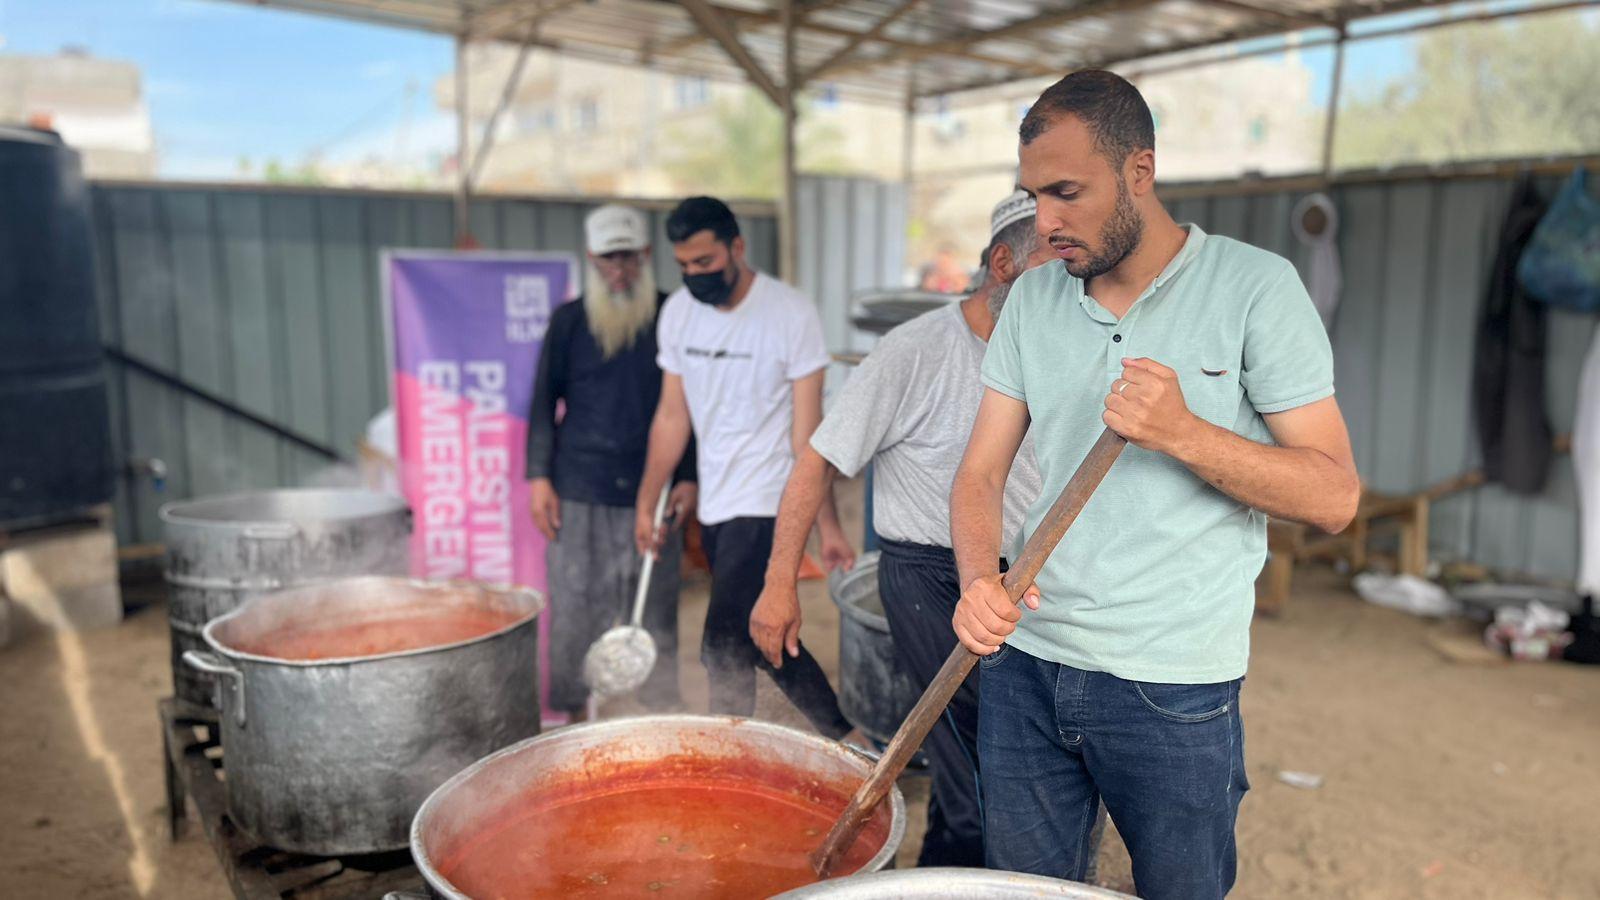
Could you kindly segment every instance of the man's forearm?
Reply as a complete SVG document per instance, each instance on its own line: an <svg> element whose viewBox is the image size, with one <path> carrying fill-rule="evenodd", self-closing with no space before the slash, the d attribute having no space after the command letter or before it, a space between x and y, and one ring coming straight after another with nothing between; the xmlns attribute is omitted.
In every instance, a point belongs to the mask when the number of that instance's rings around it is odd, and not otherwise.
<svg viewBox="0 0 1600 900"><path fill-rule="evenodd" d="M822 490L818 506L814 520L819 529L833 529L842 530L842 525L838 516L836 503L833 488L833 479L832 475L835 471L830 464L829 468L830 476L826 485Z"/></svg>
<svg viewBox="0 0 1600 900"><path fill-rule="evenodd" d="M832 488L834 475L838 472L809 445L810 436L815 430L815 423L802 423L797 421L792 437L796 462L790 478L804 466L824 466L828 475L813 501L808 504L809 515L804 519L804 529L800 535L800 542L803 543L813 524L820 528L841 528ZM800 550L796 550L796 567L798 563ZM788 492L788 485L785 486L785 499ZM815 479L807 477L808 482Z"/></svg>
<svg viewBox="0 0 1600 900"><path fill-rule="evenodd" d="M961 586L965 587L975 578L998 573L1002 525L1003 483L995 486L985 477L962 470L958 472L954 482L950 504L952 541Z"/></svg>
<svg viewBox="0 0 1600 900"><path fill-rule="evenodd" d="M1332 533L1343 529L1348 522L1360 489L1358 476L1319 450L1300 447L1282 447L1258 443L1208 423L1203 423L1172 455L1205 481L1232 498L1272 516L1314 525Z"/></svg>
<svg viewBox="0 0 1600 900"><path fill-rule="evenodd" d="M791 587L797 579L806 541L814 520L818 520L819 510L831 504L832 483L837 471L814 450L808 449L797 461L786 484L780 503L766 575L767 582L786 581Z"/></svg>
<svg viewBox="0 0 1600 900"><path fill-rule="evenodd" d="M550 390L546 374L540 374L530 412L525 457L526 476L528 480L551 477L553 470L555 439L555 407L557 398Z"/></svg>
<svg viewBox="0 0 1600 900"><path fill-rule="evenodd" d="M821 459L810 446L810 439L822 421L822 400L823 372L819 371L792 383L794 410L791 431L792 452L797 465L808 456L816 456ZM819 527L836 529L840 526L832 494L830 481L824 486L818 507L813 510L813 517L806 519L808 533L813 519Z"/></svg>
<svg viewBox="0 0 1600 900"><path fill-rule="evenodd" d="M678 421L659 414L652 420L645 466L641 479L636 503L642 509L653 509L662 488L667 484L689 441L691 429L687 421Z"/></svg>
<svg viewBox="0 0 1600 900"><path fill-rule="evenodd" d="M554 442L554 426L541 426L536 420L530 424L525 452L525 475L527 480L551 477L553 472Z"/></svg>

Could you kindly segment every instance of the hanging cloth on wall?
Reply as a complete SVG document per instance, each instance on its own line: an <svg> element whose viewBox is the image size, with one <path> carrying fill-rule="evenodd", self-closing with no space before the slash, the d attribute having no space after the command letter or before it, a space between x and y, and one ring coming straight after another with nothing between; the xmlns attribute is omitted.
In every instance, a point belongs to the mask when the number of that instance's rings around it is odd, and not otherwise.
<svg viewBox="0 0 1600 900"><path fill-rule="evenodd" d="M1291 231L1300 242L1311 250L1307 289L1326 329L1331 330L1342 287L1341 261L1337 243L1339 218L1337 210L1329 195L1318 192L1303 197L1295 206L1290 217Z"/></svg>
<svg viewBox="0 0 1600 900"><path fill-rule="evenodd" d="M1530 296L1544 303L1583 312L1600 311L1600 203L1588 191L1586 170L1580 166L1574 170L1537 226L1517 266L1518 278Z"/></svg>
<svg viewBox="0 0 1600 900"><path fill-rule="evenodd" d="M1547 206L1534 187L1531 176L1525 173L1515 185L1488 278L1476 341L1472 390L1473 408L1486 478L1521 494L1541 493L1552 460L1552 432L1545 410L1546 307L1531 300L1522 289L1516 277L1517 263Z"/></svg>
<svg viewBox="0 0 1600 900"><path fill-rule="evenodd" d="M1580 376L1577 407L1572 438L1572 459L1579 497L1580 561L1577 586L1580 593L1600 596L1600 329L1597 329Z"/></svg>

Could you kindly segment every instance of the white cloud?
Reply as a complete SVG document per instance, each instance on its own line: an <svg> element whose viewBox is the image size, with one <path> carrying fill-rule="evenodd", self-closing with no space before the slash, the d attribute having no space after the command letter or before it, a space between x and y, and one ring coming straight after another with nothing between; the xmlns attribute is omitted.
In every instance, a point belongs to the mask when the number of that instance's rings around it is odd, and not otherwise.
<svg viewBox="0 0 1600 900"><path fill-rule="evenodd" d="M226 8L229 4L216 2L212 0L157 0L154 11L157 16L166 18L195 19L211 17L218 14L237 12Z"/></svg>
<svg viewBox="0 0 1600 900"><path fill-rule="evenodd" d="M360 77L365 80L385 80L390 79L400 72L400 64L394 60L377 60L363 65L359 71Z"/></svg>
<svg viewBox="0 0 1600 900"><path fill-rule="evenodd" d="M152 98L191 98L200 94L201 90L199 86L193 83L170 78L150 78L145 81L145 95Z"/></svg>
<svg viewBox="0 0 1600 900"><path fill-rule="evenodd" d="M403 127L400 118L396 116L369 130L355 134L328 149L327 157L328 162L354 162L373 158L421 167L437 156L455 152L455 125L453 117L432 111L414 115L412 121Z"/></svg>

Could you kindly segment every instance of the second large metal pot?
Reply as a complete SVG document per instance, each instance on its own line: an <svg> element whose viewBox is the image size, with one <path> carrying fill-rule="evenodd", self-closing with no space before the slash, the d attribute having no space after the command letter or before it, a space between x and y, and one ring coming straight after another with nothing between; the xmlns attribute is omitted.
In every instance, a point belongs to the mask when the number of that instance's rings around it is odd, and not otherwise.
<svg viewBox="0 0 1600 900"><path fill-rule="evenodd" d="M211 620L231 612L254 596L303 584L356 575L405 575L407 568L410 513L401 498L363 490L323 489L283 489L203 497L166 505L160 513L165 529L174 692L180 699L198 705L214 704L213 678L180 662L184 651L204 648L200 630Z"/></svg>
<svg viewBox="0 0 1600 900"><path fill-rule="evenodd" d="M780 895L772 900L1001 900L1005 898L1060 898L1064 900L1134 900L1129 895L1081 883L1018 873L966 868L921 868L897 872L884 872L833 880L802 888Z"/></svg>
<svg viewBox="0 0 1600 900"><path fill-rule="evenodd" d="M742 847L679 845L677 836L656 834L657 823L628 821L603 836L572 834L550 824L549 809L583 803L587 798L660 797L659 787L690 782L738 794L782 792L798 820L813 812L825 817L814 834L795 836L793 849L801 861L801 881L811 876L803 855L823 840L822 834L872 768L870 760L836 742L772 723L718 716L661 715L607 721L564 729L512 746L472 765L441 786L420 808L411 831L412 857L436 896L455 900L529 895L518 880L517 866L580 866L561 875L577 875L582 896L635 896L644 891L672 890L675 896L731 896L727 885L673 882L676 853L687 852L689 861L705 850L730 851L732 866L759 865L741 857ZM905 805L896 787L874 813L858 845L861 872L880 870L892 862L905 833ZM467 856L531 821L540 825L499 868L467 872ZM650 866L654 886L609 882L605 871L591 872L573 859L592 856L597 850L613 854L612 860Z"/></svg>
<svg viewBox="0 0 1600 900"><path fill-rule="evenodd" d="M486 755L539 732L536 620L544 598L530 590L463 583L432 583L366 576L264 595L209 623L202 633L210 651L187 651L184 662L218 678L229 813L238 825L271 847L319 855L377 852L406 846L411 818L428 794L452 775ZM342 657L331 637L350 645ZM409 648L373 654L373 650L410 644Z"/></svg>
<svg viewBox="0 0 1600 900"><path fill-rule="evenodd" d="M870 737L886 742L891 739L921 695L921 689L898 662L878 588L878 552L861 554L850 571L835 570L829 577L829 594L840 610L840 707L847 719Z"/></svg>

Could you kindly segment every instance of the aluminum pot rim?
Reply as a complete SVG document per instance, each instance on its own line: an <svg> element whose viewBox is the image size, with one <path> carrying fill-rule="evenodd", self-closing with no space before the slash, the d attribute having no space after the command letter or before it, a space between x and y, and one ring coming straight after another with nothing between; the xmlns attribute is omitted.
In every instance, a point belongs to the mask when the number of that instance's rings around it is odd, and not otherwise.
<svg viewBox="0 0 1600 900"><path fill-rule="evenodd" d="M404 498L389 493L357 488L281 488L243 491L206 495L168 502L159 508L158 515L164 524L215 529L236 529L289 522L347 522L391 515L410 510ZM185 508L201 503L238 501L284 494L305 496L317 494L331 496L363 496L378 501L375 505L379 507L369 511L295 519L290 518L214 519L185 514Z"/></svg>
<svg viewBox="0 0 1600 900"><path fill-rule="evenodd" d="M261 664L295 668L346 666L420 656L453 650L494 639L530 624L544 611L546 603L544 595L535 589L502 582L481 582L461 580L436 581L376 575L338 577L313 584L298 584L283 590L322 586L341 580L376 580L391 581L403 586L435 588L465 588L526 596L532 599L532 610L498 629L454 642L372 655L296 660L250 653L223 645L213 634L216 629L245 613L258 602L271 599L281 590L250 598L233 610L206 623L202 631L202 638L212 650L230 659Z"/></svg>
<svg viewBox="0 0 1600 900"><path fill-rule="evenodd" d="M620 718L562 728L524 740L495 752L473 763L444 782L426 798L413 818L410 829L410 846L414 864L432 889L447 900L474 900L460 891L435 869L422 840L421 829L425 818L449 792L501 758L518 754L541 742L552 742L582 729L587 733L606 733L661 726L722 724L800 740L827 753L836 753L862 763L870 773L875 761L865 753L823 736L767 721L724 715L661 714ZM880 870L892 861L905 836L906 812L904 797L897 784L889 791L890 827L884 845L861 869L868 873Z"/></svg>
<svg viewBox="0 0 1600 900"><path fill-rule="evenodd" d="M1005 882L1005 887L1018 889L1018 897L1024 892L1034 896L1067 898L1071 900L1136 900L1130 895L1092 885L1035 875L995 870L951 867L933 867L867 873L804 886L775 896L772 900L858 900L869 898L901 896L900 892L921 887L936 887L964 881L973 882L987 880L992 883ZM978 889L986 885L974 883L971 888Z"/></svg>
<svg viewBox="0 0 1600 900"><path fill-rule="evenodd" d="M841 597L842 590L846 585L868 577L875 577L880 557L878 551L868 551L859 556L849 572L834 571L828 581L828 594L830 599L843 616L874 631L887 634L890 628L886 616L867 611L852 603L844 602Z"/></svg>

